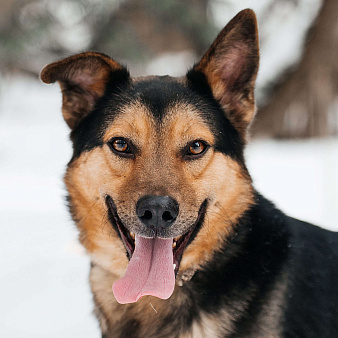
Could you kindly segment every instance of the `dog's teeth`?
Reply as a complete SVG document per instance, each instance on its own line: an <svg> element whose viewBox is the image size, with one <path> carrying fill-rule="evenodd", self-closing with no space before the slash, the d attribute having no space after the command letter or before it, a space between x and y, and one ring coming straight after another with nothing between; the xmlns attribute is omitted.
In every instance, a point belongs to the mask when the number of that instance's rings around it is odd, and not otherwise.
<svg viewBox="0 0 338 338"><path fill-rule="evenodd" d="M174 240L172 247L175 248L176 246L176 242Z"/></svg>
<svg viewBox="0 0 338 338"><path fill-rule="evenodd" d="M175 237L174 240L174 241L178 241L179 240L181 236L177 236L179 237Z"/></svg>
<svg viewBox="0 0 338 338"><path fill-rule="evenodd" d="M176 265L176 264L173 264L173 268L175 271Z"/></svg>
<svg viewBox="0 0 338 338"><path fill-rule="evenodd" d="M131 232L130 233L131 238L135 240L135 233Z"/></svg>

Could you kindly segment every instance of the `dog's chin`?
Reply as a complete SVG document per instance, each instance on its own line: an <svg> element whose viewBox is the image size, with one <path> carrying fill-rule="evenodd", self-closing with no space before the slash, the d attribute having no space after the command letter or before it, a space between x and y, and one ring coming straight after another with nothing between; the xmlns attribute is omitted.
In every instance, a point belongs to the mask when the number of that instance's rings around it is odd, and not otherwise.
<svg viewBox="0 0 338 338"><path fill-rule="evenodd" d="M202 224L203 224L207 206L207 198L200 206L197 218L194 224L190 227L188 231L178 236L173 238L173 263L175 267L175 275L177 275L182 257L185 249L194 239L201 228ZM116 206L112 198L108 194L106 197L106 202L108 209L108 216L112 226L115 230L119 236L123 243L127 252L128 259L130 260L134 252L135 248L135 233L130 232L127 228L123 223L118 215ZM140 232L139 236L144 237L154 237L153 235L141 234ZM165 237L160 234L158 234L157 237Z"/></svg>

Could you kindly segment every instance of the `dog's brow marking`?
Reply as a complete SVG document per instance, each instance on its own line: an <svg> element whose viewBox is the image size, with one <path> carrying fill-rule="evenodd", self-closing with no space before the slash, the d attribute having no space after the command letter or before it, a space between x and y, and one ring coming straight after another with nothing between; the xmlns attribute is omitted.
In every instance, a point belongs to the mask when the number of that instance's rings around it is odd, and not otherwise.
<svg viewBox="0 0 338 338"><path fill-rule="evenodd" d="M157 313L159 313L157 311L152 304L151 302L150 304L153 310Z"/></svg>
<svg viewBox="0 0 338 338"><path fill-rule="evenodd" d="M189 126L188 124L184 130L184 134L185 133L189 132L191 128L195 126L197 124L195 121L194 123L190 123Z"/></svg>

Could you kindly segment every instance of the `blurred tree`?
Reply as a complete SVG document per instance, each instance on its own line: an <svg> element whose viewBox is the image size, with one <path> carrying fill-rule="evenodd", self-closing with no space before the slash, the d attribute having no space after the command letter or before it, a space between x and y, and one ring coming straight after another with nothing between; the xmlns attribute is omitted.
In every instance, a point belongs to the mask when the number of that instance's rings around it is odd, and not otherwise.
<svg viewBox="0 0 338 338"><path fill-rule="evenodd" d="M134 0L122 3L118 10L114 11L106 22L96 33L91 45L95 50L96 48L109 47L113 42L111 38L115 36L130 37L130 32L139 45L143 46L143 49L152 55L167 52L175 52L190 49L195 51L199 54L203 53L217 30L212 21L207 15L208 0L169 0L161 2L157 0ZM126 25L129 28L129 32L123 31Z"/></svg>
<svg viewBox="0 0 338 338"><path fill-rule="evenodd" d="M267 104L259 110L253 129L254 135L263 135L281 138L293 138L338 135L338 16L338 0L325 0L315 23L309 33L300 63L292 69L290 73L283 76L283 80L272 94Z"/></svg>
<svg viewBox="0 0 338 338"><path fill-rule="evenodd" d="M165 52L175 52L185 50L191 50L201 55L218 31L212 20L207 14L208 0L168 0L164 1L148 0L134 0L130 1L114 0L105 1L93 0L61 0L57 1L49 0L2 0L0 7L0 39L1 48L0 55L0 66L2 71L18 69L29 73L38 74L41 65L61 57L84 50L99 50L113 56L117 59L141 64L153 57Z"/></svg>

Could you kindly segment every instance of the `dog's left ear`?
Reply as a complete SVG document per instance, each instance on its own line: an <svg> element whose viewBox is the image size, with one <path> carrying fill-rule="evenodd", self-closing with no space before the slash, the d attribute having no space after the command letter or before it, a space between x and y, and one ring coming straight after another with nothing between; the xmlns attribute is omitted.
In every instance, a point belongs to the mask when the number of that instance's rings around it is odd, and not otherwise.
<svg viewBox="0 0 338 338"><path fill-rule="evenodd" d="M201 80L201 72L206 79L214 97L220 104L229 119L239 132L243 135L253 118L255 113L254 86L259 64L259 47L257 23L255 14L251 9L246 9L237 14L223 29L209 49L202 58L200 62L193 67L187 74L188 80L193 84Z"/></svg>

